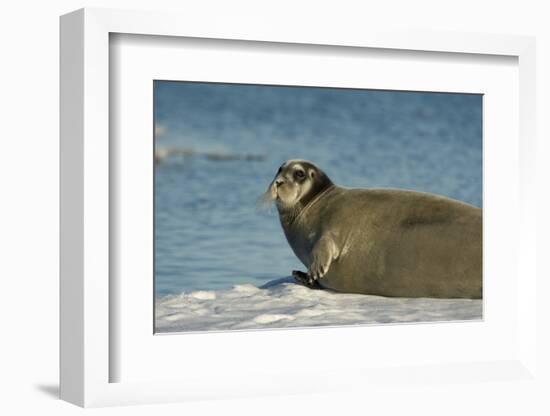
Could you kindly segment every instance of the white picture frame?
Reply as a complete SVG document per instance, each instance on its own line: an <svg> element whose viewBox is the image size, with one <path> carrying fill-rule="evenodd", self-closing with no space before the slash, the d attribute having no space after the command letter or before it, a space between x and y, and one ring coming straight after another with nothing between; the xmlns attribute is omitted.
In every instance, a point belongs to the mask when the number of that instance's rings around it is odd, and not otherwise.
<svg viewBox="0 0 550 416"><path fill-rule="evenodd" d="M384 31L372 29L358 32L332 32L324 27L307 31L250 21L248 26L214 18L208 27L184 15L99 9L83 9L61 17L61 374L61 398L81 406L98 406L181 401L185 400L308 392L332 391L364 384L373 388L379 384L420 382L433 379L476 383L485 380L525 380L535 376L536 318L535 289L535 218L528 213L535 212L534 183L535 46L533 38L503 35ZM110 113L109 36L116 33L121 34L279 43L283 49L287 44L330 45L335 48L369 48L391 50L427 51L442 54L497 55L517 57L519 93L519 151L517 179L520 188L512 193L517 208L514 220L518 230L512 247L518 291L511 317L517 321L514 331L504 334L514 346L491 360L486 357L456 362L443 355L438 363L421 360L404 361L401 368L386 364L351 367L343 366L266 369L252 377L238 376L239 367L229 367L222 371L201 371L199 366L185 376L157 377L139 381L125 381L113 376L113 369L121 359L119 349L113 347L113 339L117 337L117 328L111 321L118 307L114 293L117 289L109 279L116 259L110 258L110 202L113 198L109 174L117 168L109 157ZM322 337L335 336L334 328L300 335L295 331L267 331L255 335L256 339L273 340L293 336L314 344ZM229 334L212 334L208 342L218 345L229 340L236 346L242 341ZM395 331L411 332L412 326L403 326ZM387 330L371 327L373 336ZM354 339L352 328L345 336ZM484 331L478 327L466 330Z"/></svg>

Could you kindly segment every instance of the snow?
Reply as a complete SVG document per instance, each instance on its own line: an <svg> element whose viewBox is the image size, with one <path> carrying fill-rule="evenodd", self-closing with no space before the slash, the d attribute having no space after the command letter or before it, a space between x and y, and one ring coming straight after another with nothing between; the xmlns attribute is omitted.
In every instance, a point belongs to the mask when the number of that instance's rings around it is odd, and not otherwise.
<svg viewBox="0 0 550 416"><path fill-rule="evenodd" d="M251 284L236 285L230 290L200 291L168 296L157 300L155 306L156 332L174 332L301 327L402 323L417 322L480 320L482 316L482 300L465 299L389 298L378 296L337 293L324 290L313 290L296 283L289 277L272 281L259 288Z"/></svg>

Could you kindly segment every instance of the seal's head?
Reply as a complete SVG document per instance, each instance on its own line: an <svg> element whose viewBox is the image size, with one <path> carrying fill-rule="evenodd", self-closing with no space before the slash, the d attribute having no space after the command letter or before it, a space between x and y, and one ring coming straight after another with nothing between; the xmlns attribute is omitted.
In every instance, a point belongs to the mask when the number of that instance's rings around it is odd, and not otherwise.
<svg viewBox="0 0 550 416"><path fill-rule="evenodd" d="M281 215L290 214L294 216L319 194L334 185L324 172L311 162L303 160L289 160L280 167L274 179L271 183L264 197L264 201L275 201L278 210Z"/></svg>

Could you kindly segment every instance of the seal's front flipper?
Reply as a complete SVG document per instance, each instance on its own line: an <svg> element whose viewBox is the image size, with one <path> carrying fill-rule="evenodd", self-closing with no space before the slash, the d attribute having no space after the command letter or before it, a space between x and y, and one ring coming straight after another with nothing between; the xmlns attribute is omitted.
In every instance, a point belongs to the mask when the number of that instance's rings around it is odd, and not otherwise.
<svg viewBox="0 0 550 416"><path fill-rule="evenodd" d="M318 281L311 279L308 275L308 274L303 272L294 270L293 272L292 270L292 275L297 282L298 283L313 289L319 289L323 288L319 285Z"/></svg>
<svg viewBox="0 0 550 416"><path fill-rule="evenodd" d="M331 234L326 234L316 243L312 251L312 260L307 273L310 280L317 281L326 275L333 260L337 259L338 253L336 245L330 235Z"/></svg>

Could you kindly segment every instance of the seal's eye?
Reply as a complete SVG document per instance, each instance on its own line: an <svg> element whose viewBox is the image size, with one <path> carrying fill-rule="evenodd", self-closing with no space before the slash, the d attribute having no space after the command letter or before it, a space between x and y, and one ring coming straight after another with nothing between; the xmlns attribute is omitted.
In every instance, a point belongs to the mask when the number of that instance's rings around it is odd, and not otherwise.
<svg viewBox="0 0 550 416"><path fill-rule="evenodd" d="M305 172L302 170L296 170L294 174L297 179L303 179L305 176Z"/></svg>

